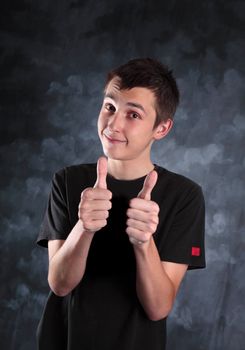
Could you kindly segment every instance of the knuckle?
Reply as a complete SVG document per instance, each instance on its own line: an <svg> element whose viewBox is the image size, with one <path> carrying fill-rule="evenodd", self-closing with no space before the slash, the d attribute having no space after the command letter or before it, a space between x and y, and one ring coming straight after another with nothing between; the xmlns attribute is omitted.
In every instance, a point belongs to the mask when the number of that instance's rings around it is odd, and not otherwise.
<svg viewBox="0 0 245 350"><path fill-rule="evenodd" d="M83 207L81 205L79 208L79 212L78 210L80 216L82 217L86 216L84 215L85 213L85 211Z"/></svg>
<svg viewBox="0 0 245 350"><path fill-rule="evenodd" d="M82 218L83 214L82 216L82 211L79 207L78 212L78 217L81 218Z"/></svg>
<svg viewBox="0 0 245 350"><path fill-rule="evenodd" d="M154 230L155 224L152 220L149 219L145 224L145 231L148 232L152 232L153 228Z"/></svg>
<svg viewBox="0 0 245 350"><path fill-rule="evenodd" d="M91 193L92 195L93 189L91 188L86 188L81 194L81 198L87 198L85 199L91 198Z"/></svg>
<svg viewBox="0 0 245 350"><path fill-rule="evenodd" d="M145 232L142 236L142 241L148 241L149 239L149 235L146 233Z"/></svg>
<svg viewBox="0 0 245 350"><path fill-rule="evenodd" d="M85 220L89 220L90 218L89 213L88 213L85 211L83 211L82 214L83 219Z"/></svg>
<svg viewBox="0 0 245 350"><path fill-rule="evenodd" d="M86 202L87 201L82 200L79 205L79 209L83 211L85 209L87 209L88 205Z"/></svg>
<svg viewBox="0 0 245 350"><path fill-rule="evenodd" d="M101 227L105 227L107 224L107 220L105 218L103 221L102 219L101 226Z"/></svg>
<svg viewBox="0 0 245 350"><path fill-rule="evenodd" d="M151 214L150 219L151 223L154 223L155 224L157 220L157 216L155 214Z"/></svg>
<svg viewBox="0 0 245 350"><path fill-rule="evenodd" d="M93 230L94 228L92 222L88 220L84 220L86 221L83 221L84 227L86 227L86 229Z"/></svg>
<svg viewBox="0 0 245 350"><path fill-rule="evenodd" d="M85 226L90 225L91 221L91 219L87 213L80 213L80 217L79 215L80 220L84 223Z"/></svg>
<svg viewBox="0 0 245 350"><path fill-rule="evenodd" d="M159 205L155 202L153 202L154 206L153 205L153 210L158 214L160 210Z"/></svg>
<svg viewBox="0 0 245 350"><path fill-rule="evenodd" d="M155 224L151 223L148 225L148 228L151 233L155 232L156 226Z"/></svg>
<svg viewBox="0 0 245 350"><path fill-rule="evenodd" d="M107 191L106 189L109 200L112 199L112 192L108 190Z"/></svg>
<svg viewBox="0 0 245 350"><path fill-rule="evenodd" d="M132 224L132 220L131 219L127 219L126 224L128 225L126 226L131 226Z"/></svg>
<svg viewBox="0 0 245 350"><path fill-rule="evenodd" d="M128 235L132 235L132 231L130 227L128 227L126 228L126 232Z"/></svg>
<svg viewBox="0 0 245 350"><path fill-rule="evenodd" d="M134 207L136 204L136 198L134 198L129 201L129 205L130 207Z"/></svg>

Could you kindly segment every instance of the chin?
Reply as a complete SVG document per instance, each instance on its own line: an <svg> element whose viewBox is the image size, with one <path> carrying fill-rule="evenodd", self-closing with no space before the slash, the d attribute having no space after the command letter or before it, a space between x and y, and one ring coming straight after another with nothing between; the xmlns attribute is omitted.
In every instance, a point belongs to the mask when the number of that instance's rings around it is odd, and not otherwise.
<svg viewBox="0 0 245 350"><path fill-rule="evenodd" d="M114 152L107 149L103 148L103 152L105 156L109 159L118 160L124 160L124 157L121 155L117 153L119 152Z"/></svg>
<svg viewBox="0 0 245 350"><path fill-rule="evenodd" d="M104 152L105 156L109 159L121 161L127 161L135 159L135 158L131 156L131 158L128 154L128 156L121 154L119 154L115 152L111 152L107 150L104 150Z"/></svg>

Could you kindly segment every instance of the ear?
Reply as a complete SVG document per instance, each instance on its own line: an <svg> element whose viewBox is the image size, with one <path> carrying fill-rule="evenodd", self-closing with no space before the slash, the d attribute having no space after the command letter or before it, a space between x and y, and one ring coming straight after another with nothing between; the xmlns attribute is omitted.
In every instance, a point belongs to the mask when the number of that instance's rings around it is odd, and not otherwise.
<svg viewBox="0 0 245 350"><path fill-rule="evenodd" d="M155 140L159 140L165 137L170 131L173 125L173 120L169 118L167 121L162 121L155 129L154 134L154 138Z"/></svg>

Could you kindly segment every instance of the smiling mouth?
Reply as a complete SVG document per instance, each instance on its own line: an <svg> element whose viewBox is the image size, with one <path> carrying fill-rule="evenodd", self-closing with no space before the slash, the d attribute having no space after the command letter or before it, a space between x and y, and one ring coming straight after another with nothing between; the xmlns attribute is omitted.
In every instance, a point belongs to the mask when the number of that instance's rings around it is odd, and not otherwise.
<svg viewBox="0 0 245 350"><path fill-rule="evenodd" d="M108 141L112 143L125 143L128 141L124 140L121 140L115 139L109 136L104 133L103 134Z"/></svg>

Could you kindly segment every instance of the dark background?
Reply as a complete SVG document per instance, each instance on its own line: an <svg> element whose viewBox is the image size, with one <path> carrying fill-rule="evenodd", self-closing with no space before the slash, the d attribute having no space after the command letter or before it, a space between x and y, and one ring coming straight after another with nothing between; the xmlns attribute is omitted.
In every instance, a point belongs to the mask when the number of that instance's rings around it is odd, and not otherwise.
<svg viewBox="0 0 245 350"><path fill-rule="evenodd" d="M96 130L96 120L100 106L105 75L108 70L132 58L143 56L154 57L169 65L174 71L181 93L181 103L176 116L174 129L169 136L154 147L153 160L160 165L190 177L201 185L205 194L207 211L206 228L207 270L189 271L184 281L168 323L168 350L245 350L245 345L244 220L243 212L244 198L245 63L245 1L146 1L133 0L119 1L50 1L24 1L16 0L0 2L0 52L1 176L1 199L0 264L1 268L0 303L0 335L1 349L20 350L35 350L35 331L42 312L48 291L47 280L47 251L35 246L35 241L43 215L53 173L64 166L84 162L94 162L102 152Z"/></svg>

